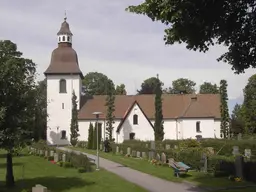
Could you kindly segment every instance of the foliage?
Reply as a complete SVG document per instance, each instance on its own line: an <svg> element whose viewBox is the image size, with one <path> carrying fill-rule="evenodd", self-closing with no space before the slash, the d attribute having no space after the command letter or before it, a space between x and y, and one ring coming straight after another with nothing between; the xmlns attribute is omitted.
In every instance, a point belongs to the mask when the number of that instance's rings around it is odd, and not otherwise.
<svg viewBox="0 0 256 192"><path fill-rule="evenodd" d="M246 86L244 89L244 95L245 119L245 133L250 133L248 134L256 133L256 75L254 75L250 77Z"/></svg>
<svg viewBox="0 0 256 192"><path fill-rule="evenodd" d="M87 148L89 149L93 149L94 141L94 134L93 125L90 121L90 123L88 131L88 144Z"/></svg>
<svg viewBox="0 0 256 192"><path fill-rule="evenodd" d="M226 137L230 136L229 123L229 118L228 105L227 101L228 102L227 85L227 81L225 80L221 80L220 83L220 88L221 104L220 109L221 107L221 137L224 138L228 138Z"/></svg>
<svg viewBox="0 0 256 192"><path fill-rule="evenodd" d="M34 123L34 109L35 103L33 90L35 86L35 64L32 60L26 59L22 57L22 53L17 50L17 46L12 42L8 40L0 41L0 103L1 115L2 117L0 123L0 148L4 148L8 151L7 158L7 165L6 182L7 186L14 186L14 180L12 168L12 153L14 148L22 146L26 142L31 139L31 135L32 131L30 125Z"/></svg>
<svg viewBox="0 0 256 192"><path fill-rule="evenodd" d="M119 85L117 85L115 90L115 94L118 95L126 95L127 93L125 87L125 85L123 84Z"/></svg>
<svg viewBox="0 0 256 192"><path fill-rule="evenodd" d="M93 129L93 149L97 149L97 132L96 125Z"/></svg>
<svg viewBox="0 0 256 192"><path fill-rule="evenodd" d="M219 89L217 85L215 84L213 84L209 82L204 82L201 86L200 84L200 88L199 93L202 94L217 94L219 93Z"/></svg>
<svg viewBox="0 0 256 192"><path fill-rule="evenodd" d="M160 80L157 78L158 79L158 83L155 90L155 115L154 130L155 140L158 141L162 141L164 138L164 126L162 110L162 89Z"/></svg>
<svg viewBox="0 0 256 192"><path fill-rule="evenodd" d="M219 1L214 1L196 0L198 1L186 0L181 1L173 0L144 0L144 2L136 6L129 6L126 10L134 13L147 15L153 21L160 21L168 27L165 30L165 35L164 40L166 44L182 43L186 43L189 50L197 50L205 52L209 50L209 47L215 44L223 44L228 47L228 51L221 56L218 60L227 61L238 74L251 67L256 67L256 51L255 47L256 43L256 35L255 31L256 21L255 13L256 7L255 1L250 0L238 1L231 1L227 0Z"/></svg>
<svg viewBox="0 0 256 192"><path fill-rule="evenodd" d="M137 94L153 94L155 93L155 89L156 89L159 83L159 79L155 77L151 77L145 80L144 81L141 85L141 89L136 91L139 93ZM163 84L161 81L161 86L163 86Z"/></svg>
<svg viewBox="0 0 256 192"><path fill-rule="evenodd" d="M112 137L114 126L113 128L113 124L116 122L114 121L115 117L114 115L115 109L115 98L114 91L113 89L109 89L108 91L107 89L107 94L105 106L107 106L106 123L106 132L110 141L113 139ZM111 81L110 84L112 84Z"/></svg>
<svg viewBox="0 0 256 192"><path fill-rule="evenodd" d="M78 141L76 145L76 147L82 148L86 148L88 144L88 142L86 141Z"/></svg>
<svg viewBox="0 0 256 192"><path fill-rule="evenodd" d="M107 95L108 91L110 90L114 91L115 89L113 82L105 75L101 73L95 72L90 72L84 76L84 78L82 82L84 90L83 90L85 94L89 96L96 95Z"/></svg>
<svg viewBox="0 0 256 192"><path fill-rule="evenodd" d="M74 167L78 169L81 169L87 172L88 170L88 172L92 170L91 167L91 162L90 164L89 160L86 155L81 154L71 153L70 162L72 165Z"/></svg>
<svg viewBox="0 0 256 192"><path fill-rule="evenodd" d="M244 128L245 126L245 115L244 113L245 109L244 105L235 104L234 108L231 115L231 131L233 135L236 135L240 133L246 133Z"/></svg>
<svg viewBox="0 0 256 192"><path fill-rule="evenodd" d="M71 131L70 137L70 141L73 146L75 146L76 145L78 141L79 133L78 121L77 117L78 118L77 101L77 96L76 96L74 91L73 90L72 99L72 116L70 128L70 133Z"/></svg>
<svg viewBox="0 0 256 192"><path fill-rule="evenodd" d="M184 94L190 94L195 93L196 90L195 89L196 83L194 81L184 78L180 78L178 79L173 81L172 83L172 87L169 88L169 93L174 94L179 94L183 93Z"/></svg>
<svg viewBox="0 0 256 192"><path fill-rule="evenodd" d="M201 143L194 139L186 139L188 140L184 140L180 141L179 146L179 148L186 148L184 149L189 148L198 148L202 145L199 144Z"/></svg>

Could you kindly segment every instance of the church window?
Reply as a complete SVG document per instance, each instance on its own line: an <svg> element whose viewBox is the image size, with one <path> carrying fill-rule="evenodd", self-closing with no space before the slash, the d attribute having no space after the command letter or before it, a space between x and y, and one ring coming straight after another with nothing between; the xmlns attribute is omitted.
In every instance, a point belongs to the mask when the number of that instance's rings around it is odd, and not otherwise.
<svg viewBox="0 0 256 192"><path fill-rule="evenodd" d="M61 132L61 139L66 139L66 132L67 131L63 130Z"/></svg>
<svg viewBox="0 0 256 192"><path fill-rule="evenodd" d="M59 43L61 41L61 37L59 37Z"/></svg>
<svg viewBox="0 0 256 192"><path fill-rule="evenodd" d="M136 139L135 138L135 133L131 132L129 135L129 139L132 140Z"/></svg>
<svg viewBox="0 0 256 192"><path fill-rule="evenodd" d="M66 80L65 79L61 79L59 83L59 92L62 93L66 93L67 92L66 89Z"/></svg>
<svg viewBox="0 0 256 192"><path fill-rule="evenodd" d="M63 36L62 39L62 41L65 41L65 36Z"/></svg>
<svg viewBox="0 0 256 192"><path fill-rule="evenodd" d="M135 114L133 116L133 123L134 125L138 125L138 116L139 115Z"/></svg>
<svg viewBox="0 0 256 192"><path fill-rule="evenodd" d="M64 103L62 103L62 109L64 109Z"/></svg>
<svg viewBox="0 0 256 192"><path fill-rule="evenodd" d="M67 37L67 41L69 42L70 41L70 37L68 35Z"/></svg>
<svg viewBox="0 0 256 192"><path fill-rule="evenodd" d="M196 124L196 132L199 133L201 132L200 125L200 121L197 121Z"/></svg>

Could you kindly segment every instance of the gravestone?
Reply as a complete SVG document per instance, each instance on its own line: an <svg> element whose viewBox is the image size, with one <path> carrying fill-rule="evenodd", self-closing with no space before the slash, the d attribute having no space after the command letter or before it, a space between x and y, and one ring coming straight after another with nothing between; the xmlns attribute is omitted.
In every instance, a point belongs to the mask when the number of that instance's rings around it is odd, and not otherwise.
<svg viewBox="0 0 256 192"><path fill-rule="evenodd" d="M142 158L147 158L146 152L142 152Z"/></svg>
<svg viewBox="0 0 256 192"><path fill-rule="evenodd" d="M245 149L244 154L244 156L248 159L252 158L251 157L251 153L252 155L251 150L252 149Z"/></svg>
<svg viewBox="0 0 256 192"><path fill-rule="evenodd" d="M41 185L38 185L38 184L34 187L32 187L32 192L47 192L47 188Z"/></svg>
<svg viewBox="0 0 256 192"><path fill-rule="evenodd" d="M165 153L162 153L161 155L161 159L162 163L166 163L167 160L166 157Z"/></svg>
<svg viewBox="0 0 256 192"><path fill-rule="evenodd" d="M103 150L103 146L101 142L100 144L100 150L102 151Z"/></svg>
<svg viewBox="0 0 256 192"><path fill-rule="evenodd" d="M240 154L239 149L239 147L237 146L233 146L233 149L232 154L235 156Z"/></svg>
<svg viewBox="0 0 256 192"><path fill-rule="evenodd" d="M214 155L214 148L212 147L207 147L207 149L210 155Z"/></svg>
<svg viewBox="0 0 256 192"><path fill-rule="evenodd" d="M50 153L50 157L53 157L54 155L54 151L51 150Z"/></svg>
<svg viewBox="0 0 256 192"><path fill-rule="evenodd" d="M141 152L139 151L137 151L136 156L138 158L142 157L141 156Z"/></svg>
<svg viewBox="0 0 256 192"><path fill-rule="evenodd" d="M131 155L131 148L129 146L127 149L127 155Z"/></svg>
<svg viewBox="0 0 256 192"><path fill-rule="evenodd" d="M62 154L62 161L65 162L66 162L66 154L64 154L66 153Z"/></svg>
<svg viewBox="0 0 256 192"><path fill-rule="evenodd" d="M118 155L119 151L119 146L116 146L116 152Z"/></svg>
<svg viewBox="0 0 256 192"><path fill-rule="evenodd" d="M242 139L242 134L240 132L237 136L237 139L240 140Z"/></svg>
<svg viewBox="0 0 256 192"><path fill-rule="evenodd" d="M149 156L148 154L149 160L155 159L154 158L154 151L149 151Z"/></svg>
<svg viewBox="0 0 256 192"><path fill-rule="evenodd" d="M45 153L45 157L48 157L48 151L46 149Z"/></svg>
<svg viewBox="0 0 256 192"><path fill-rule="evenodd" d="M123 150L120 150L120 154L123 155Z"/></svg>
<svg viewBox="0 0 256 192"><path fill-rule="evenodd" d="M166 148L165 146L166 150L168 150L170 149L170 144L166 144Z"/></svg>
<svg viewBox="0 0 256 192"><path fill-rule="evenodd" d="M236 155L235 163L235 167L236 177L242 178L243 180L244 172L244 160L243 156L239 156L241 155L237 156Z"/></svg>
<svg viewBox="0 0 256 192"><path fill-rule="evenodd" d="M148 148L148 143L146 143L145 147Z"/></svg>
<svg viewBox="0 0 256 192"><path fill-rule="evenodd" d="M59 157L57 153L54 153L54 162L58 162L59 161Z"/></svg>
<svg viewBox="0 0 256 192"><path fill-rule="evenodd" d="M208 168L207 162L208 164L207 155L204 153L203 153L201 158L202 168L201 166L201 171L206 172L207 172Z"/></svg>
<svg viewBox="0 0 256 192"><path fill-rule="evenodd" d="M40 151L41 150L37 149L37 154L40 155Z"/></svg>
<svg viewBox="0 0 256 192"><path fill-rule="evenodd" d="M131 154L132 157L136 157L136 151L134 149L132 152L132 156Z"/></svg>
<svg viewBox="0 0 256 192"><path fill-rule="evenodd" d="M42 151L44 150L39 150L40 157L41 156L42 156L44 152Z"/></svg>
<svg viewBox="0 0 256 192"><path fill-rule="evenodd" d="M160 161L160 156L157 152L156 159L158 161Z"/></svg>
<svg viewBox="0 0 256 192"><path fill-rule="evenodd" d="M174 145L174 149L178 149L178 146L176 145Z"/></svg>

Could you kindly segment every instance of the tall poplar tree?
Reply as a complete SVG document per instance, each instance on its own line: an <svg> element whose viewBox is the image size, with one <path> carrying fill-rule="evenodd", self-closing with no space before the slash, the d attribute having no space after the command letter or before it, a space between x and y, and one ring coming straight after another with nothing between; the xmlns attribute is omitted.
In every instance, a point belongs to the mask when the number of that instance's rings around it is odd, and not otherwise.
<svg viewBox="0 0 256 192"><path fill-rule="evenodd" d="M221 99L221 104L220 108L221 112L221 136L222 138L226 138L230 135L229 124L229 119L228 102L227 85L227 81L225 80L221 80L220 83L220 88L219 88Z"/></svg>
<svg viewBox="0 0 256 192"><path fill-rule="evenodd" d="M72 116L70 128L70 133L71 131L70 137L70 141L73 146L75 146L76 145L78 141L78 137L80 136L79 133L78 121L77 117L78 118L77 101L77 96L76 96L74 91L73 90L72 97Z"/></svg>
<svg viewBox="0 0 256 192"><path fill-rule="evenodd" d="M112 133L114 128L113 126L114 122L115 124L114 119L115 118L113 112L114 114L115 108L115 89L108 89L107 94L108 92L106 99L106 103L105 105L107 106L106 123L106 128L107 134L109 138L110 142L111 141L113 140ZM107 83L113 84L112 80L111 82L109 82ZM113 87L109 85L108 85L108 87Z"/></svg>
<svg viewBox="0 0 256 192"><path fill-rule="evenodd" d="M155 140L158 141L162 141L164 138L164 129L163 122L162 105L162 90L161 83L157 75L158 82L155 91L155 117L154 128Z"/></svg>
<svg viewBox="0 0 256 192"><path fill-rule="evenodd" d="M88 133L88 143L87 148L89 149L93 149L94 134L93 125L94 124L90 123Z"/></svg>

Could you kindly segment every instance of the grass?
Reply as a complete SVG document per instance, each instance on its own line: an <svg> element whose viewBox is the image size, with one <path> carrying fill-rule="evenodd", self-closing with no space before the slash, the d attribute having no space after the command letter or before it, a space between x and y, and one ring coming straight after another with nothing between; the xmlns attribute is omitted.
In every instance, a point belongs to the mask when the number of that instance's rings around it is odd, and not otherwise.
<svg viewBox="0 0 256 192"><path fill-rule="evenodd" d="M19 192L23 189L31 190L34 185L39 184L47 187L52 192L102 192L106 190L113 192L128 192L132 191L139 192L147 192L143 189L134 184L128 182L114 174L102 169L99 171L95 171L88 173L80 173L75 169L71 168L67 169L60 167L48 161L41 157L35 156L26 156L14 157L13 159L14 177L15 175L16 184L14 188L8 189L4 187L5 172L6 166L5 162L6 162L5 156L3 151L0 151L0 192Z"/></svg>
<svg viewBox="0 0 256 192"><path fill-rule="evenodd" d="M214 177L210 174L206 174L194 171L189 171L189 173L186 177L176 178L172 169L168 167L164 166L155 166L151 164L146 160L133 158L129 157L126 157L122 155L117 155L112 153L108 153L100 152L101 157L134 169L166 180L177 182L182 182L187 181L201 187L214 188L226 187L235 186L240 186L251 185L251 183L245 182L237 182L231 181L227 178L223 177ZM93 150L90 150L82 148L75 148L75 150L83 151L84 152L95 155L97 153ZM234 192L239 192L239 190L244 190L242 191L248 192L244 189L240 189L238 190L234 190ZM255 187L253 190L256 191ZM232 190L228 190L229 192ZM250 188L247 189L250 190ZM247 191L250 192L252 191Z"/></svg>

